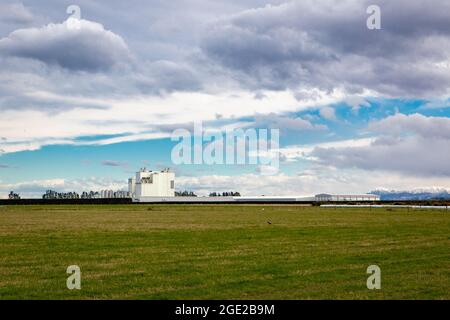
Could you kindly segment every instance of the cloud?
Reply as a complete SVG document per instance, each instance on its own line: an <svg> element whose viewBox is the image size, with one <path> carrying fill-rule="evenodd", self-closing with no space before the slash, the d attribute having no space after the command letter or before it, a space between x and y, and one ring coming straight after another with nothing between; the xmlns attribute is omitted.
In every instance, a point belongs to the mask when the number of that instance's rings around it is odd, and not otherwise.
<svg viewBox="0 0 450 320"><path fill-rule="evenodd" d="M338 169L326 166L318 165L300 171L296 174L289 175L280 172L275 175L262 175L253 173L238 175L208 175L192 177L184 176L176 176L176 187L181 190L193 190L199 195L207 195L212 191L222 191L231 190L240 192L243 196L277 195L290 196L309 196L321 193L365 193L377 189L386 188L390 190L395 189L411 189L411 186L450 188L450 183L448 177L424 177L410 176L395 172L388 175L381 171L374 171L369 174L364 170L358 169Z"/></svg>
<svg viewBox="0 0 450 320"><path fill-rule="evenodd" d="M358 112L361 107L366 107L370 106L370 104L365 98L361 96L353 95L354 96L350 96L346 97L345 102L347 104L351 107L355 113Z"/></svg>
<svg viewBox="0 0 450 320"><path fill-rule="evenodd" d="M442 109L449 108L450 106L450 100L448 99L434 99L430 101L429 101L422 106L421 109L425 110Z"/></svg>
<svg viewBox="0 0 450 320"><path fill-rule="evenodd" d="M135 85L143 92L157 94L168 93L176 91L197 91L202 89L202 83L199 74L191 65L184 63L165 60L158 60L150 63L142 64L139 68L139 72L137 76L134 76Z"/></svg>
<svg viewBox="0 0 450 320"><path fill-rule="evenodd" d="M263 195L306 196L324 192L331 193L362 193L377 189L400 190L410 190L412 186L426 188L441 188L450 189L450 183L448 177L425 177L407 176L394 172L389 175L379 171L374 171L369 174L364 170L356 169L337 169L326 166L317 165L300 171L296 174L288 175L281 172L275 175L263 175L252 173L237 175L210 175L196 176L176 175L177 190L193 190L199 195L207 195L213 191L237 191L246 196L256 196ZM104 178L93 177L91 178L70 180L61 178L25 181L17 183L5 183L0 180L0 198L6 198L9 191L13 190L25 198L31 197L40 198L46 190L51 189L61 192L75 191L79 193L83 191L116 190L127 190L127 179L119 180Z"/></svg>
<svg viewBox="0 0 450 320"><path fill-rule="evenodd" d="M273 129L277 129L285 131L287 130L294 131L317 130L325 130L327 127L323 125L318 125L314 124L307 120L303 119L300 117L293 117L278 115L275 113L264 114L257 114L255 117L255 121L253 125L258 128L263 127L267 127Z"/></svg>
<svg viewBox="0 0 450 320"><path fill-rule="evenodd" d="M10 33L8 37L0 39L0 53L16 57L35 59L50 65L57 65L63 68L75 71L84 71L93 72L107 70L120 63L127 61L130 57L130 53L126 44L122 38L110 31L104 29L103 25L86 20L77 20L70 18L63 23L57 24L49 24L43 27L39 28L18 29Z"/></svg>
<svg viewBox="0 0 450 320"><path fill-rule="evenodd" d="M317 161L319 158L314 157L312 153L315 149L319 148L324 149L328 149L350 147L363 147L370 146L375 139L376 138L360 138L358 139L352 139L324 142L316 144L296 145L292 145L281 148L277 150L280 154L284 158L286 162L295 162L301 160L310 160Z"/></svg>
<svg viewBox="0 0 450 320"><path fill-rule="evenodd" d="M102 163L101 164L105 166L120 167L126 166L128 164L125 162L110 160L104 160L100 162Z"/></svg>
<svg viewBox="0 0 450 320"><path fill-rule="evenodd" d="M244 86L251 88L266 88L274 90L295 89L299 87L327 89L344 88L347 93L360 93L367 90L390 96L413 97L449 94L450 76L450 30L447 25L450 18L450 2L443 0L435 1L431 7L426 0L413 1L351 1L320 0L316 1L297 1L248 10L220 19L210 27L201 44L204 53L213 61L232 71ZM375 3L381 7L382 30L366 29L367 7Z"/></svg>
<svg viewBox="0 0 450 320"><path fill-rule="evenodd" d="M237 123L246 123L245 119L259 114L262 121L271 126L281 128L285 127L294 130L323 130L325 126L315 125L304 119L275 116L275 114L284 114L325 104L334 103L340 99L339 93L323 97L319 100L297 101L289 92L265 92L267 98L260 100L254 99L253 93L245 91L233 91L220 94L210 94L191 92L178 92L160 96L153 96L90 98L69 95L65 96L41 94L42 96L84 107L70 109L55 113L37 110L4 110L0 119L0 126L7 141L0 141L0 148L7 152L14 152L26 150L38 150L42 145L57 144L86 145L107 144L169 137L174 128L183 128L195 121L201 120L212 128L221 128L225 120ZM104 136L88 142L77 138L86 136ZM217 113L222 115L223 119L217 119ZM116 135L111 138L104 138L105 135ZM89 109L86 105L97 106ZM109 108L100 108L106 104ZM265 118L264 114L273 114ZM21 125L16 125L19 118Z"/></svg>
<svg viewBox="0 0 450 320"><path fill-rule="evenodd" d="M260 165L256 168L256 172L263 176L266 175L274 175L278 173L280 168L268 165Z"/></svg>
<svg viewBox="0 0 450 320"><path fill-rule="evenodd" d="M431 140L434 139L441 139L450 140L450 118L444 117L429 117L419 114L406 115L399 113L379 121L373 122L368 126L370 130L392 136L398 136L410 134L416 134L423 138Z"/></svg>
<svg viewBox="0 0 450 320"><path fill-rule="evenodd" d="M9 22L15 24L28 24L34 21L34 17L31 11L21 3L13 3L9 4L0 4L0 22Z"/></svg>
<svg viewBox="0 0 450 320"><path fill-rule="evenodd" d="M351 147L317 147L309 154L318 159L320 163L340 168L357 168L370 171L379 170L397 172L415 176L435 176L450 177L450 171L448 161L450 154L450 119L442 117L428 117L418 114L409 115L397 114L387 118L371 123L368 128L375 133L379 134L377 138L372 141L370 145Z"/></svg>
<svg viewBox="0 0 450 320"><path fill-rule="evenodd" d="M335 109L331 107L323 107L319 109L319 113L321 117L327 120L333 121L337 120L336 119Z"/></svg>
<svg viewBox="0 0 450 320"><path fill-rule="evenodd" d="M51 189L60 192L69 192L74 191L80 193L84 191L117 190L127 190L127 180L115 180L107 178L103 178L91 177L93 178L76 179L70 180L62 178L35 180L13 183L3 183L0 180L0 197L6 198L8 193L12 190L20 194L22 198L41 198L45 191Z"/></svg>

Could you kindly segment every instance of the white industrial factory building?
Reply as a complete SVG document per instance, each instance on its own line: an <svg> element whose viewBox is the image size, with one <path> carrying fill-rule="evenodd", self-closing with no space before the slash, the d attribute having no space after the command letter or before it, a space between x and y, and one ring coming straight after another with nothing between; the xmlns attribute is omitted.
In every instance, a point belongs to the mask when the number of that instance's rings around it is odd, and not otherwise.
<svg viewBox="0 0 450 320"><path fill-rule="evenodd" d="M175 173L167 169L160 171L153 171L143 168L133 177L128 180L129 194L134 202L260 202L306 202L315 201L319 202L354 201L380 201L379 195L367 194L340 195L322 194L318 194L314 196L260 196L246 197L242 196L236 197L175 197Z"/></svg>
<svg viewBox="0 0 450 320"><path fill-rule="evenodd" d="M129 192L133 200L141 202L145 202L148 198L152 198L156 197L160 198L173 197L175 196L175 174L168 169L165 169L161 171L153 171L143 168L133 177L128 180L128 184Z"/></svg>

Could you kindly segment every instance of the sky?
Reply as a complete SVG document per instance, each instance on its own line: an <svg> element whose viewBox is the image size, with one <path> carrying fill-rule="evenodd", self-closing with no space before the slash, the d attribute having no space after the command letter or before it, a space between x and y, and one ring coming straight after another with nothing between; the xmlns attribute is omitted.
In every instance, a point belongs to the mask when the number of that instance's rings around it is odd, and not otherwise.
<svg viewBox="0 0 450 320"><path fill-rule="evenodd" d="M201 196L213 191L238 191L244 195L313 195L319 193L365 193L376 189L405 190L442 188L450 191L450 2L443 0L428 1L322 0L284 1L256 0L88 1L60 0L16 1L2 0L0 7L0 198L5 198L11 189L26 197L40 197L48 188L60 191L118 190L127 188L127 179L142 167L158 170L168 167L176 172L176 190L192 190ZM171 139L174 129L190 129L199 120L210 132L224 132L228 128L257 129L279 129L278 166L269 172L260 164L175 164L170 154L177 143ZM369 29L367 8L375 3L380 9L380 29ZM68 10L71 5L79 6L80 13Z"/></svg>

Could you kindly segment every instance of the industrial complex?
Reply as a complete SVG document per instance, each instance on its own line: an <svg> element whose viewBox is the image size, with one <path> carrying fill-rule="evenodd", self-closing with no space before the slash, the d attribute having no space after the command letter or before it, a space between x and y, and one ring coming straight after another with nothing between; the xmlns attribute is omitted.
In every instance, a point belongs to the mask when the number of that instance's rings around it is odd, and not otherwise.
<svg viewBox="0 0 450 320"><path fill-rule="evenodd" d="M163 170L158 172L149 170L143 167L140 171L136 172L136 175L128 180L129 193L133 200L135 199L140 202L145 202L147 198L158 197L166 198L167 197L175 197L175 174L168 169Z"/></svg>
<svg viewBox="0 0 450 320"><path fill-rule="evenodd" d="M153 171L143 168L135 174L136 175L128 180L128 191L133 202L140 202L144 203L149 202L188 202L197 203L220 202L226 203L237 202L271 202L275 203L280 202L308 202L315 201L319 202L352 201L379 201L381 196L370 194L344 195L318 194L313 196L253 196L249 197L243 196L213 196L195 197L175 196L175 173L170 171L170 169L165 169L161 171Z"/></svg>

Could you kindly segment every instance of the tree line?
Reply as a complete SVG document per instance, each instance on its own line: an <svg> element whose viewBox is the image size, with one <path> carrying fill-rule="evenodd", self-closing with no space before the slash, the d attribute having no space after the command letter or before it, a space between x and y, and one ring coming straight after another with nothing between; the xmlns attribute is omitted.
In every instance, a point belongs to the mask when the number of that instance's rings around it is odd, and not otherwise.
<svg viewBox="0 0 450 320"><path fill-rule="evenodd" d="M221 192L223 193L217 192L213 192L208 195L211 197L218 197L222 196L226 197L235 196L240 196L240 193L238 192L228 191L230 192Z"/></svg>

